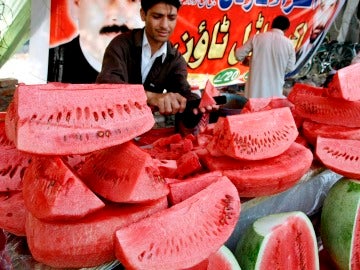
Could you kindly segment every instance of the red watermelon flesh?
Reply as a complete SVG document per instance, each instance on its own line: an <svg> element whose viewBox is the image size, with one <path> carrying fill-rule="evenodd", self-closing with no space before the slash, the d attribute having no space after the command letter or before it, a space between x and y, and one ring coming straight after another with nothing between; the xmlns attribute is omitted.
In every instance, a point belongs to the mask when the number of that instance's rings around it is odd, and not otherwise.
<svg viewBox="0 0 360 270"><path fill-rule="evenodd" d="M316 155L325 166L330 169L337 173L347 177L356 179L360 179L360 140L340 139L318 137L316 144Z"/></svg>
<svg viewBox="0 0 360 270"><path fill-rule="evenodd" d="M25 172L23 186L23 192L26 208L37 218L47 220L55 220L78 219L105 206L105 204L83 183L81 179L68 168L60 157L54 157L34 156L32 162Z"/></svg>
<svg viewBox="0 0 360 270"><path fill-rule="evenodd" d="M322 96L327 96L327 89L323 87L315 86L303 83L295 83L288 96L287 95L287 99L291 102L292 102L297 99L297 96L300 95Z"/></svg>
<svg viewBox="0 0 360 270"><path fill-rule="evenodd" d="M180 269L192 267L204 260L219 249L232 233L238 220L240 212L240 201L235 187L227 178L221 178L218 182L213 183L193 196L169 208L116 231L115 246L115 254L119 261L128 269Z"/></svg>
<svg viewBox="0 0 360 270"><path fill-rule="evenodd" d="M359 90L360 82L359 76L360 68L360 62L352 65L347 66L338 70L334 76L329 84L329 87L327 93L330 96L347 100L353 101L360 100L360 94Z"/></svg>
<svg viewBox="0 0 360 270"><path fill-rule="evenodd" d="M215 253L209 256L210 257L199 264L193 267L185 269L183 270L241 270L239 264L236 259L236 258L232 252L224 245Z"/></svg>
<svg viewBox="0 0 360 270"><path fill-rule="evenodd" d="M216 88L210 81L211 80L207 80L200 102L199 106L200 108L215 105L216 103L216 102L213 97L219 95L219 91Z"/></svg>
<svg viewBox="0 0 360 270"><path fill-rule="evenodd" d="M224 175L219 171L213 171L215 172L204 173L191 177L181 181L174 181L169 183L170 192L169 193L169 200L173 205L181 202L190 197L194 195L212 183L218 180Z"/></svg>
<svg viewBox="0 0 360 270"><path fill-rule="evenodd" d="M303 94L297 94L295 98L291 100L295 106L294 110L295 114L301 117L320 123L332 125L337 125L349 127L360 127L360 101L349 101L337 98Z"/></svg>
<svg viewBox="0 0 360 270"><path fill-rule="evenodd" d="M0 228L13 234L19 236L26 236L25 227L25 223L27 212L24 204L24 200L23 195L21 191L16 191L12 192L0 192Z"/></svg>
<svg viewBox="0 0 360 270"><path fill-rule="evenodd" d="M199 158L195 152L193 150L182 155L177 161L177 169L175 173L175 176L180 179L186 178L190 175L194 174L202 169L202 166L200 162Z"/></svg>
<svg viewBox="0 0 360 270"><path fill-rule="evenodd" d="M274 214L257 219L244 233L243 237L238 243L235 254L242 269L257 269L261 270L278 269L295 269L318 270L319 266L318 250L315 232L312 224L308 217L303 213L299 211L287 212Z"/></svg>
<svg viewBox="0 0 360 270"><path fill-rule="evenodd" d="M318 136L323 137L330 138L343 139L347 139L360 140L360 128L354 128L348 127L329 124L325 124L314 122L310 120L305 120L302 125L302 134L311 145L316 146L316 140Z"/></svg>
<svg viewBox="0 0 360 270"><path fill-rule="evenodd" d="M11 141L7 139L4 128L4 122L0 122L0 178L0 191L18 190L22 190L22 181L24 173L26 169L29 165L31 161L32 157L30 154L23 152L19 151Z"/></svg>
<svg viewBox="0 0 360 270"><path fill-rule="evenodd" d="M62 222L50 222L42 221L29 214L26 223L26 232L28 245L31 253L34 259L49 266L59 268L78 268L99 266L107 262L115 260L114 247L114 233L118 228L126 226L143 218L151 215L163 209L167 208L167 199L165 197L148 204L136 204L132 205L120 204L108 204L103 208L96 212L76 221Z"/></svg>
<svg viewBox="0 0 360 270"><path fill-rule="evenodd" d="M84 162L78 172L83 180L94 192L111 201L116 202L125 202L129 203L144 202L158 199L167 195L169 191L168 187L161 175L156 163L149 154L145 152L130 141L125 143L95 152Z"/></svg>
<svg viewBox="0 0 360 270"><path fill-rule="evenodd" d="M282 153L289 148L299 134L293 117L289 107L285 107L258 112L226 116L223 121L217 121L218 128L215 128L213 142L221 152L228 156L239 159L250 160L255 160L264 159L276 156Z"/></svg>
<svg viewBox="0 0 360 270"><path fill-rule="evenodd" d="M249 98L241 112L241 113L245 113L254 112L273 109L275 108L288 107L292 108L293 104L286 98L280 98L270 97L268 98Z"/></svg>
<svg viewBox="0 0 360 270"><path fill-rule="evenodd" d="M227 156L219 157L214 157L209 154L200 155L201 162L211 171L220 171L232 181L238 190L240 197L255 197L271 195L281 192L295 185L310 168L313 160L313 154L308 148L300 144L294 142L284 153L272 158L261 160L238 160Z"/></svg>
<svg viewBox="0 0 360 270"><path fill-rule="evenodd" d="M138 136L152 128L154 124L154 120L151 110L147 105L147 99L142 85L112 84L72 84L52 83L44 85L19 85L14 94L14 103L15 115L13 119L15 131L9 132L14 135L8 138L13 140L19 150L40 154L59 155L82 154L105 148L125 142Z"/></svg>
<svg viewBox="0 0 360 270"><path fill-rule="evenodd" d="M176 160L162 160L154 159L154 161L157 167L159 168L160 174L163 178L170 178L175 177L175 175L177 168L177 164Z"/></svg>

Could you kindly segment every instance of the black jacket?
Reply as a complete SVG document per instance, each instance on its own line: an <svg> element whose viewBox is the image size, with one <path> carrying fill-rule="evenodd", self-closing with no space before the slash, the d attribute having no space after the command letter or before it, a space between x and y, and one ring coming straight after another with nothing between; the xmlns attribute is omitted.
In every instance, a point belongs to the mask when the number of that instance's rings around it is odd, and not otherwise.
<svg viewBox="0 0 360 270"><path fill-rule="evenodd" d="M142 84L141 71L141 66L142 44L144 29L135 29L118 36L113 39L108 46L105 52L101 71L98 76L96 82L99 83L119 83ZM179 93L188 99L193 99L197 97L191 92L191 88L187 80L187 64L185 60L178 50L169 42L167 42L167 54L163 63L160 57L156 59L143 85L145 90L153 92L160 93L165 89L168 91Z"/></svg>

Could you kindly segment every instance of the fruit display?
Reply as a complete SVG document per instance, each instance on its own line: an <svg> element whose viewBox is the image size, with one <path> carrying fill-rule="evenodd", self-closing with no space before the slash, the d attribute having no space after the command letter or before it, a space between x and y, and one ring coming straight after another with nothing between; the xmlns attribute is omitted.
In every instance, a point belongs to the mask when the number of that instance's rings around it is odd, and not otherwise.
<svg viewBox="0 0 360 270"><path fill-rule="evenodd" d="M265 269L274 264L280 269L320 269L320 248L326 250L339 268L359 269L357 237L359 229L357 225L358 198L357 187L360 173L358 151L358 101L343 97L351 95L351 89L345 87L346 72L341 72L330 90L297 83L287 98L250 99L240 114L220 116L215 123L206 123L197 134L184 134L153 129L154 120L142 88L137 85L75 85L58 83L41 86L19 85L8 111L0 115L0 228L6 233L26 240L26 247L32 260L49 268L96 268L116 262L126 269L177 269L181 270L244 269ZM349 211L336 210L337 203L331 202L324 204L320 235L304 211L297 210L263 216L250 225L247 230L236 231L244 206L252 204L258 199L280 195L302 184L305 175L319 168L330 170L345 177L340 182L346 184L338 206ZM240 236L236 251L225 245L235 231ZM211 103L218 92L209 86L203 102ZM335 219L336 231L344 231L349 238L342 240L332 227ZM342 242L344 251L337 252L336 244ZM324 237L324 246L319 245L317 237ZM343 226L339 219L348 223ZM3 254L7 259L12 254Z"/></svg>

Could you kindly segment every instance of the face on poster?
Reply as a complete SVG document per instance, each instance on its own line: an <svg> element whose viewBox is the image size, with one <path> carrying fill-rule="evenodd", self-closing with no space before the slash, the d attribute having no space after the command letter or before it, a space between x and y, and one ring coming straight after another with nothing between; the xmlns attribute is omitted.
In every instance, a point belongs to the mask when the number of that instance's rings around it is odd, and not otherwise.
<svg viewBox="0 0 360 270"><path fill-rule="evenodd" d="M89 54L98 61L102 63L102 58L106 47L113 38L117 35L134 28L141 28L145 25L140 16L140 0L66 0L54 1L51 9L52 19L50 46L55 46L67 41L73 37L79 35L82 50ZM65 16L64 23L62 21ZM67 36L64 32L68 32Z"/></svg>
<svg viewBox="0 0 360 270"><path fill-rule="evenodd" d="M177 24L171 40L183 55L188 64L189 78L190 83L201 87L208 78L218 81L219 85L224 84L245 81L248 67L240 65L235 58L235 49L247 41L251 36L269 30L273 19L279 15L287 15L292 23L285 35L292 39L297 55L296 65L298 69L310 56L321 42L343 4L346 0L287 0L283 1L275 0L181 0L182 6L179 11ZM64 38L79 35L84 44L86 49L100 59L109 41L116 35L128 29L142 27L144 25L140 18L140 0L131 1L125 0L112 1L108 0L51 0L57 3L55 7L52 6L51 25L51 46L64 42ZM65 24L72 25L66 35ZM64 12L66 14L67 22L64 18ZM61 34L57 29L62 29Z"/></svg>

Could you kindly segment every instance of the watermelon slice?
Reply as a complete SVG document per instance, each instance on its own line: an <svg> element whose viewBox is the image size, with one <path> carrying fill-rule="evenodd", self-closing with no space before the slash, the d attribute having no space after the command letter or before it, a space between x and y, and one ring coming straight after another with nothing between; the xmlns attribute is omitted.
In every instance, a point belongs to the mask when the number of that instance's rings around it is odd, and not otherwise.
<svg viewBox="0 0 360 270"><path fill-rule="evenodd" d="M26 169L31 161L32 156L28 153L22 152L15 148L15 144L7 138L5 130L5 122L2 120L0 120L0 177L0 192L7 191L13 191L22 189L22 181L24 173ZM5 117L5 114L2 115Z"/></svg>
<svg viewBox="0 0 360 270"><path fill-rule="evenodd" d="M181 269L191 267L201 262L218 250L229 237L236 225L240 212L240 202L238 194L233 184L227 178L222 178L188 199L169 208L116 231L115 246L115 254L119 261L128 269Z"/></svg>
<svg viewBox="0 0 360 270"><path fill-rule="evenodd" d="M289 148L299 134L293 117L289 107L285 107L275 109L251 113L236 115L231 115L224 118L224 120L218 121L214 132L213 143L218 149L226 155L237 159L254 160L264 159L276 156L282 153Z"/></svg>
<svg viewBox="0 0 360 270"><path fill-rule="evenodd" d="M347 177L351 178L360 179L360 140L340 139L318 137L316 144L316 155L325 166L335 172Z"/></svg>
<svg viewBox="0 0 360 270"><path fill-rule="evenodd" d="M199 264L195 266L190 268L184 269L182 270L241 270L236 258L229 248L224 245L217 251L217 252L209 256L209 258Z"/></svg>
<svg viewBox="0 0 360 270"><path fill-rule="evenodd" d="M54 157L34 156L32 162L27 169L24 176L23 187L24 202L27 209L37 218L47 220L61 220L70 219L72 220L80 218L105 206L105 205L65 164L60 157Z"/></svg>
<svg viewBox="0 0 360 270"><path fill-rule="evenodd" d="M360 71L360 62L352 65L347 66L338 70L337 71L329 84L329 88L327 94L334 97L352 101L360 100L360 95L359 90L360 80L358 75Z"/></svg>
<svg viewBox="0 0 360 270"><path fill-rule="evenodd" d="M302 212L298 211L274 214L257 219L244 233L243 237L239 241L236 248L235 255L242 269L256 269L260 270L279 269L294 269L319 270L319 263L317 243L315 232L312 224L308 217Z"/></svg>
<svg viewBox="0 0 360 270"><path fill-rule="evenodd" d="M325 124L314 122L310 120L304 120L301 131L303 135L306 139L311 145L316 146L316 141L318 136L327 138L342 139L347 139L360 140L360 128L354 128L343 126L329 124Z"/></svg>
<svg viewBox="0 0 360 270"><path fill-rule="evenodd" d="M130 224L166 208L167 208L167 199L165 197L148 204L136 204L132 205L109 203L103 208L96 212L91 214L80 220L64 222L48 222L37 219L30 212L26 221L26 230L27 242L31 253L34 259L49 266L57 268L81 268L98 266L116 259L114 252L114 232L119 228Z"/></svg>
<svg viewBox="0 0 360 270"><path fill-rule="evenodd" d="M313 160L313 154L308 148L298 143L294 142L285 152L276 157L260 160L238 160L227 156L215 157L206 152L199 156L201 161L210 171L220 171L232 181L238 190L240 197L255 197L272 195L284 191L289 188L294 186L310 168Z"/></svg>
<svg viewBox="0 0 360 270"><path fill-rule="evenodd" d="M338 269L347 269L356 270L360 269L360 216L359 212L360 206L360 182L355 180L343 177L331 187L324 201L321 214L321 225L320 229L322 242L325 249L333 261L338 267Z"/></svg>
<svg viewBox="0 0 360 270"><path fill-rule="evenodd" d="M212 183L217 181L224 175L219 171L213 171L215 172L204 173L191 177L181 181L174 181L169 184L170 191L169 194L169 200L172 204L176 204L194 195L202 190Z"/></svg>
<svg viewBox="0 0 360 270"><path fill-rule="evenodd" d="M317 95L302 94L298 94L290 100L295 106L294 109L294 113L299 116L319 123L327 124L344 126L349 127L360 127L360 101L350 101L337 98L329 97L325 97Z"/></svg>
<svg viewBox="0 0 360 270"><path fill-rule="evenodd" d="M158 199L167 195L169 191L168 187L161 175L156 163L149 154L145 152L137 146L131 141L125 143L95 152L85 160L78 172L83 180L94 192L111 201L116 202L125 202L129 203L144 202Z"/></svg>
<svg viewBox="0 0 360 270"><path fill-rule="evenodd" d="M219 94L219 92L217 89L210 81L208 79L205 85L204 91L203 91L199 106L200 108L203 107L211 106L216 104L216 102L214 98L212 97L220 95Z"/></svg>
<svg viewBox="0 0 360 270"><path fill-rule="evenodd" d="M87 153L122 143L132 139L151 129L155 123L151 110L147 105L146 95L142 85L110 84L71 84L54 83L43 85L19 85L14 94L14 113L9 113L8 121L10 130L7 134L10 140L13 140L18 149L23 151L40 154L60 155L79 154Z"/></svg>
<svg viewBox="0 0 360 270"><path fill-rule="evenodd" d="M24 200L23 195L21 191L16 191L12 192L0 192L0 228L13 234L19 236L26 236L25 225L27 211L24 204Z"/></svg>

